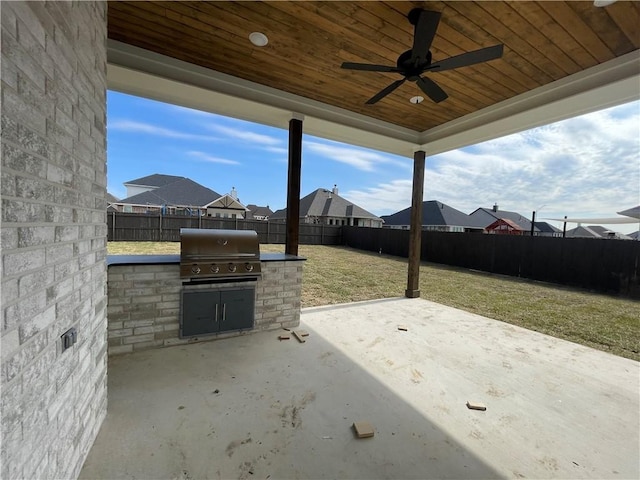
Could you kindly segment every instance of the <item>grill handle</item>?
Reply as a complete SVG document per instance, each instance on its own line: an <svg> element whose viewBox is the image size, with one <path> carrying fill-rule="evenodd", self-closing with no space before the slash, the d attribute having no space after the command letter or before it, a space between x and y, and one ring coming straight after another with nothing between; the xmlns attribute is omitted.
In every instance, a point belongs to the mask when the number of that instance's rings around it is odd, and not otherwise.
<svg viewBox="0 0 640 480"><path fill-rule="evenodd" d="M222 320L222 322L225 322L226 320L226 303L223 303Z"/></svg>
<svg viewBox="0 0 640 480"><path fill-rule="evenodd" d="M215 310L214 323L218 321L218 305L216 302L215 306Z"/></svg>

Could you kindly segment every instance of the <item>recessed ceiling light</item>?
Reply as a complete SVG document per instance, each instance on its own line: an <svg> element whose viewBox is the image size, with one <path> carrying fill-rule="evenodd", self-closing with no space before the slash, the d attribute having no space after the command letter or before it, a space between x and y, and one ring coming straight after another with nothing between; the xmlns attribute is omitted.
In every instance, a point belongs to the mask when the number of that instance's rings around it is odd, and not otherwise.
<svg viewBox="0 0 640 480"><path fill-rule="evenodd" d="M268 41L268 39L266 35L260 32L252 32L249 36L249 38L252 44L259 47L263 47L267 45Z"/></svg>
<svg viewBox="0 0 640 480"><path fill-rule="evenodd" d="M411 97L409 101L414 104L418 104L424 101L424 97L420 96L413 96L415 97Z"/></svg>

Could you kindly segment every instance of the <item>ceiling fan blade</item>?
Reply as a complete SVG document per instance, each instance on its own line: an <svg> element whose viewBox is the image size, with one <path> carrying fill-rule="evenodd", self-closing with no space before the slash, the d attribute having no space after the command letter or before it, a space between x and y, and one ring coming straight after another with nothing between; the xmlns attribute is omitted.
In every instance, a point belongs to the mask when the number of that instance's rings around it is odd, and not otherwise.
<svg viewBox="0 0 640 480"><path fill-rule="evenodd" d="M388 66L372 64L355 63L349 62L343 62L340 68L347 69L364 71L387 72L399 72L398 68L394 66Z"/></svg>
<svg viewBox="0 0 640 480"><path fill-rule="evenodd" d="M397 81L391 84L379 92L367 101L366 104L374 104L389 94L396 89L406 81L406 79L402 79Z"/></svg>
<svg viewBox="0 0 640 480"><path fill-rule="evenodd" d="M503 55L503 45L501 44L490 47L487 47L448 58L438 62L434 62L426 69L430 71L441 71L448 70L480 63L499 58Z"/></svg>
<svg viewBox="0 0 640 480"><path fill-rule="evenodd" d="M433 81L426 77L418 77L417 83L421 90L432 100L436 103L442 102L444 100L448 97L447 93L438 85Z"/></svg>
<svg viewBox="0 0 640 480"><path fill-rule="evenodd" d="M411 61L415 65L425 64L428 60L428 54L436 32L441 16L441 12L421 10L415 25Z"/></svg>

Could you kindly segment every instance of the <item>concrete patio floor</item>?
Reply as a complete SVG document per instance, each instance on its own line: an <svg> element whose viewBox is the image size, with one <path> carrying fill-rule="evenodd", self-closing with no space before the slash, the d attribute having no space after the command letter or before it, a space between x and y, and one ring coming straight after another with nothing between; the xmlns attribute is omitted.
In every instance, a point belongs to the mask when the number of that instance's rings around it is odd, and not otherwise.
<svg viewBox="0 0 640 480"><path fill-rule="evenodd" d="M384 478L640 478L639 401L640 365L636 362L420 299L391 299L303 310L301 328L311 333L306 342L278 341L279 332L264 332L223 340L148 351L109 359L108 415L82 471L81 478L173 479ZM364 419L375 427L374 438L356 439L350 425ZM468 410L466 401L484 402L487 411ZM396 329L400 324L408 326L407 332Z"/></svg>

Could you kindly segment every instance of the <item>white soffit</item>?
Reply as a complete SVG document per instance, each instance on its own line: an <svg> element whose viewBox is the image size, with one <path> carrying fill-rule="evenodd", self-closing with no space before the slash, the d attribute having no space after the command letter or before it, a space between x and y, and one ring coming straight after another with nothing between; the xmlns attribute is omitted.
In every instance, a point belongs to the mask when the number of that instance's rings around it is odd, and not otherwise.
<svg viewBox="0 0 640 480"><path fill-rule="evenodd" d="M184 62L116 41L108 40L108 59L107 80L109 89L200 110L285 129L293 114L304 116L304 132L311 135L408 157L418 150L425 150L429 156L441 153L634 100L640 98L640 54L635 51L448 123L423 132L418 132L335 107ZM429 108L429 103L423 103L423 108Z"/></svg>

